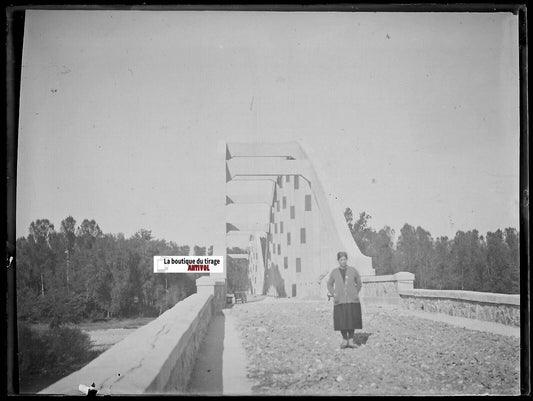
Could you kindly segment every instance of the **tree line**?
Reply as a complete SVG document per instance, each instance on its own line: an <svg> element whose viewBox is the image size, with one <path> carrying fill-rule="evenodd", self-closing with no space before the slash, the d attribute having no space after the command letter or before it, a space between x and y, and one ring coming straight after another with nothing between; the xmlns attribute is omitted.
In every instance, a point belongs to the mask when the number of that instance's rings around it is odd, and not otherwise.
<svg viewBox="0 0 533 401"><path fill-rule="evenodd" d="M28 236L18 238L16 244L17 266L17 305L19 318L23 320L49 323L53 326L65 322L137 316L156 316L196 291L195 279L203 274L153 274L153 255L188 256L191 252L190 246L153 238L151 231L142 228L128 239L122 234L104 234L95 220L84 219L78 227L74 217L70 216L61 221L58 231L48 219L40 219L30 223ZM434 239L426 229L405 224L401 229L396 242L394 230L387 226L377 231L369 226L371 216L362 211L356 219L348 207L345 211L346 221L356 243L363 253L371 258L377 275L392 274L401 270L415 273L415 288L468 290L501 293L519 293L519 232L513 228L488 232L483 236L476 230L458 231L453 238L442 236ZM228 265L228 282L234 290L248 289L248 269L244 260L238 262L233 260ZM205 255L206 247L195 246L191 255ZM244 253L245 249L228 249L228 253ZM206 252L212 256L213 247Z"/></svg>
<svg viewBox="0 0 533 401"><path fill-rule="evenodd" d="M349 228L355 241L363 254L372 258L372 263L377 275L393 274L400 271L415 273L415 288L434 289L465 290L501 293L519 293L520 288L519 277L519 232L514 228L499 229L494 232L487 232L484 237L477 230L457 231L454 237L441 236L434 239L428 231L419 226L415 228L407 223L402 227L395 243L395 231L388 226L376 231L368 225L372 216L362 211L356 219L351 209L346 207L345 216Z"/></svg>
<svg viewBox="0 0 533 401"><path fill-rule="evenodd" d="M28 236L18 238L16 244L17 266L17 309L19 319L34 322L48 322L53 327L65 322L78 322L82 320L95 320L113 317L118 318L137 316L157 316L186 297L196 292L195 279L203 274L153 274L153 255L190 255L190 245L182 245L154 238L149 230L141 229L128 239L122 234L104 234L95 220L84 219L78 227L75 218L70 216L61 221L59 230L47 219L40 219L30 223ZM194 246L192 255L206 255L206 247ZM212 245L208 250L208 255L213 253Z"/></svg>

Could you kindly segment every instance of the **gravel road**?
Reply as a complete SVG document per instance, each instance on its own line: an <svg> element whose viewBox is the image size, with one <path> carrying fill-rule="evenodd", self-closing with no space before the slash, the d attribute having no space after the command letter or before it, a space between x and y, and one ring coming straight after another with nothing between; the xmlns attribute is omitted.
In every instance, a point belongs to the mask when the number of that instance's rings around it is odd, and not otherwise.
<svg viewBox="0 0 533 401"><path fill-rule="evenodd" d="M325 301L303 301L269 298L259 302L235 305L233 311L238 323L248 358L249 377L257 383L253 388L254 394L307 395L418 395L519 394L519 338L470 330L441 322L395 313L395 308L363 307L363 330L356 334L356 342L362 345L354 349L340 349L341 334L333 331L332 304Z"/></svg>

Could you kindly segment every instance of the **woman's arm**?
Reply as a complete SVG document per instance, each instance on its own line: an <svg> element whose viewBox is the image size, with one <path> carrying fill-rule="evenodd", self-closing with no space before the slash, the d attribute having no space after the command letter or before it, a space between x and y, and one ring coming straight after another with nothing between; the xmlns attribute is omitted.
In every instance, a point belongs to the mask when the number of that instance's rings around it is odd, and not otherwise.
<svg viewBox="0 0 533 401"><path fill-rule="evenodd" d="M328 282L327 283L327 289L330 295L333 295L334 293L334 289L333 285L335 280L334 279L333 275L333 271L332 271L329 276Z"/></svg>
<svg viewBox="0 0 533 401"><path fill-rule="evenodd" d="M355 275L354 277L356 286L358 293L361 290L362 286L362 281L360 276L356 269L355 270Z"/></svg>

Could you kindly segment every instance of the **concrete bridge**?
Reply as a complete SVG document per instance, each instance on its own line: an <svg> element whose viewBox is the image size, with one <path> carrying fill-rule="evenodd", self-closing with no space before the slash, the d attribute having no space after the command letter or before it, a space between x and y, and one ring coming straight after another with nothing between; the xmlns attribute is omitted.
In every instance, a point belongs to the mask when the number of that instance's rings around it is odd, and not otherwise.
<svg viewBox="0 0 533 401"><path fill-rule="evenodd" d="M328 273L335 265L337 251L344 250L349 254L349 263L358 269L363 280L362 299L365 320L380 316L379 308L390 311L383 321L396 322L389 334L402 343L402 330L406 330L395 317L400 316L410 322L417 318L440 322L444 333L451 326L490 334L496 342L512 337L516 343L519 330L519 296L458 291L431 291L413 289L414 275L407 271L385 276L376 276L370 259L361 253L353 239L327 180L311 150L295 142L281 144L263 144L229 143L224 146L226 173L226 234L215 247L215 255L225 254L228 247L244 245L248 250L249 276L252 296L264 296L262 301L226 308L226 282L224 274L205 276L197 280L197 293L188 297L102 354L83 368L43 390L42 394L78 394L78 385L94 383L100 394L252 394L265 388L265 378L257 374L257 364L268 366L267 357L280 361L289 356L298 362L311 352L320 362L317 366L304 364L276 373L278 377L291 377L301 371L309 370L311 376L275 387L281 393L313 390L312 380L331 380L332 371L327 374L328 379L312 376L329 364L334 371L335 351L338 345L327 317L332 305L327 303L325 283ZM377 385L375 379L360 383L354 388L338 385L344 380L340 372L323 392L345 391L352 394L398 392L392 383ZM421 390L433 395L447 389L437 388L438 378L429 377ZM284 347L276 348L285 341L275 335L265 337L266 333L280 333L292 327L289 335L297 339ZM511 362L502 367L495 358L493 370L515 375ZM382 360L391 350L377 348L372 360ZM249 338L266 340L273 351L257 352L264 347ZM371 328L376 333L384 329L375 318ZM317 342L324 351L305 348L311 343ZM506 344L513 358L518 351L513 344ZM312 311L325 320L318 326ZM419 369L406 359L404 368ZM299 325L292 324L305 315L311 324L305 320ZM297 316L287 316L286 311L292 309ZM270 376L266 384L278 385ZM504 382L512 391L516 383ZM419 335L432 336L420 328ZM483 392L488 388L468 387Z"/></svg>
<svg viewBox="0 0 533 401"><path fill-rule="evenodd" d="M336 253L342 250L348 253L350 264L357 267L361 276L376 276L370 258L362 254L353 240L333 189L328 188L329 182L320 165L320 157L314 157L311 148L296 142L282 143L226 143L226 237L241 236L249 251L250 280L252 293L292 297L303 299L324 299L327 291L325 283L327 273L336 265Z"/></svg>
<svg viewBox="0 0 533 401"><path fill-rule="evenodd" d="M379 303L363 300L363 332L355 335L361 344L360 349L350 350L351 354L339 354L339 340L332 329L332 303L328 301L267 297L257 301L224 308L224 282L207 276L199 279L198 291L106 351L84 367L43 390L41 394L79 394L78 385L94 383L101 395L138 394L211 394L234 395L257 394L450 394L469 393L480 394L519 393L519 296L461 291L400 290L397 294L398 303ZM408 384L412 376L401 376L403 371L419 377L422 371L425 382ZM359 378L354 388L346 387L349 374ZM497 377L499 382L491 382L491 376ZM286 372L280 365L287 365Z"/></svg>

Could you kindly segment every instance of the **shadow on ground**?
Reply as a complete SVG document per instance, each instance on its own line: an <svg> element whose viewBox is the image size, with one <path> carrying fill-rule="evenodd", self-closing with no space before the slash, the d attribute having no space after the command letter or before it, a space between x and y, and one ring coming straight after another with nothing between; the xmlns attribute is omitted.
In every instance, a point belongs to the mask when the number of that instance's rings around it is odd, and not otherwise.
<svg viewBox="0 0 533 401"><path fill-rule="evenodd" d="M372 334L373 333L369 333L363 332L365 333L354 333L354 343L358 345L365 345L368 339Z"/></svg>
<svg viewBox="0 0 533 401"><path fill-rule="evenodd" d="M198 352L198 355L188 385L188 393L199 395L222 395L223 391L223 378L222 374L223 348L225 333L225 317L223 313L218 313L213 318L208 327L207 332Z"/></svg>

